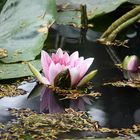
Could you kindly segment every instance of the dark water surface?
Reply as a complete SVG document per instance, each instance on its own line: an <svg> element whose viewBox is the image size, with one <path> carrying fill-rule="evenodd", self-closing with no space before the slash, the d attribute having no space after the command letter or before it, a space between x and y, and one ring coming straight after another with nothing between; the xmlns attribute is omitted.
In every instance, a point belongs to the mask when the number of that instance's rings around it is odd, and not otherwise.
<svg viewBox="0 0 140 140"><path fill-rule="evenodd" d="M46 48L44 49L52 48L56 49L60 47L64 50L68 51L70 54L75 51L79 51L80 55L86 58L91 57L95 58L93 63L89 70L98 69L98 73L93 80L94 85L98 85L96 90L102 93L101 97L95 101L93 101L91 105L85 104L86 109L89 114L93 119L99 121L100 126L106 126L112 128L120 128L127 127L140 123L140 92L136 89L131 88L127 87L123 88L118 88L110 86L101 86L103 82L112 81L123 79L123 75L121 71L117 69L114 65L114 63L120 63L126 54L135 54L139 55L139 49L140 42L139 37L139 31L136 27L136 36L129 41L130 49L124 48L122 47L109 49L102 45L96 42L96 39L99 38L100 34L89 29L87 33L83 42L79 43L81 40L79 39L80 35L80 31L76 29L62 26L57 27L55 26L52 30L50 34L48 39L48 43L46 43ZM39 96L32 99L27 99L28 94L22 95L15 97L7 97L0 99L0 121L5 122L11 119L7 110L9 108L30 108L34 110L39 112L40 108L40 98ZM23 88L29 93L37 83L25 83L19 88ZM49 49L50 53L55 50ZM61 105L62 107L62 102Z"/></svg>

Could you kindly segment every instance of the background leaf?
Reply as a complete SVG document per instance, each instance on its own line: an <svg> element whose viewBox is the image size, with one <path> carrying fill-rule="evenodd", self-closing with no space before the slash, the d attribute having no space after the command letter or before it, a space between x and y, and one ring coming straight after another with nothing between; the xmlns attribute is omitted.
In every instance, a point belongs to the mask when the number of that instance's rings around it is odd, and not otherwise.
<svg viewBox="0 0 140 140"><path fill-rule="evenodd" d="M22 77L29 76L33 75L28 66L28 64L24 63L7 64L4 64L0 63L0 80L4 79L17 78ZM42 68L40 62L40 60L33 60L35 61L30 61L30 63L34 65L39 72Z"/></svg>
<svg viewBox="0 0 140 140"><path fill-rule="evenodd" d="M57 22L61 24L74 24L78 26L80 25L80 15L81 15L79 10L80 6L80 4L86 4L87 8L87 13L88 19L91 19L98 16L103 15L112 11L119 7L122 4L128 1L129 0L76 0L56 0L57 4L57 5L60 10L58 14L58 17Z"/></svg>
<svg viewBox="0 0 140 140"><path fill-rule="evenodd" d="M8 63L14 62L25 61L34 60L35 58L40 52L47 37L47 28L54 22L56 14L56 7L55 0L35 0L31 1L27 0L7 0L7 1L2 10L0 16L0 48L4 48L4 49L8 50L8 57L0 59L1 62Z"/></svg>

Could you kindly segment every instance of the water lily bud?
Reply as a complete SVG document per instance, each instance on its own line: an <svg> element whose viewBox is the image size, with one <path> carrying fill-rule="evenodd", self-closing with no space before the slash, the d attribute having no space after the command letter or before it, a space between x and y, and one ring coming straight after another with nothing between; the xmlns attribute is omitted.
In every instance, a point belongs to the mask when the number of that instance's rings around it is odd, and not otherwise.
<svg viewBox="0 0 140 140"><path fill-rule="evenodd" d="M131 55L133 56L126 56L122 64L122 68L129 71L133 72L137 72L139 68L139 64L140 64L139 62L139 58L135 55Z"/></svg>

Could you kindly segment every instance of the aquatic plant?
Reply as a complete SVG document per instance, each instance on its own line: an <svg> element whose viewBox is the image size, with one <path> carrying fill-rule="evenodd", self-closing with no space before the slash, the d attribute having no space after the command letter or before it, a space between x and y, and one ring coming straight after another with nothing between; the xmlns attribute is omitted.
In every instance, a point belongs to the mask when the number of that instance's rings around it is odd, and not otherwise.
<svg viewBox="0 0 140 140"><path fill-rule="evenodd" d="M138 72L139 68L139 63L140 65L139 60L139 59L136 55L132 55L130 56L126 56L123 61L122 66L123 69L133 72Z"/></svg>
<svg viewBox="0 0 140 140"><path fill-rule="evenodd" d="M41 53L41 62L43 70L44 76L42 76L29 62L29 67L33 73L38 79L40 82L46 85L53 85L57 87L63 88L67 88L80 87L84 85L94 77L97 72L97 70L95 70L91 72L85 76L86 73L93 62L94 58L90 58L84 59L84 57L79 57L79 55L78 51L75 52L70 55L66 52L63 52L61 48L60 48L55 52L57 53L52 53L51 57L47 52L43 51Z"/></svg>
<svg viewBox="0 0 140 140"><path fill-rule="evenodd" d="M140 63L139 64L139 59L136 55L132 55L130 56L126 56L123 61L122 63L122 67L124 70L123 69L124 76L126 79L135 80L139 80L139 71L140 73L139 69L140 71L139 67Z"/></svg>

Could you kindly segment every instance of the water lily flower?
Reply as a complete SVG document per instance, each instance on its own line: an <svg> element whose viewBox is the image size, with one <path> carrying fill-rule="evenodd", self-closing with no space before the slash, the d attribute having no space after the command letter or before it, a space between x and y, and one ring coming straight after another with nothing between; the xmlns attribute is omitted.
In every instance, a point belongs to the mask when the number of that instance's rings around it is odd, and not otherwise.
<svg viewBox="0 0 140 140"><path fill-rule="evenodd" d="M63 52L61 48L60 48L55 52L57 53L52 53L51 57L47 52L43 51L41 53L41 63L43 70L44 76L42 76L29 62L29 67L33 73L38 79L40 82L46 85L52 85L57 86L54 84L59 82L60 78L62 80L64 76L64 82L69 81L70 85L68 87L82 86L85 84L94 77L97 72L97 70L95 70L91 72L85 76L86 73L93 62L94 58L90 58L84 59L84 57L79 57L79 55L78 51L75 52L70 55L66 52ZM66 77L68 80L65 81ZM56 84L58 85L60 84Z"/></svg>
<svg viewBox="0 0 140 140"><path fill-rule="evenodd" d="M133 72L137 72L139 69L139 63L140 65L138 57L135 55L131 55L133 56L126 56L123 61L122 65L123 69Z"/></svg>
<svg viewBox="0 0 140 140"><path fill-rule="evenodd" d="M123 61L122 66L122 67L124 70L123 74L124 72L124 77L127 79L136 79L134 80L139 79L139 75L140 77L139 73L140 67L139 68L140 64L139 59L136 55L132 55L130 56L126 56Z"/></svg>

